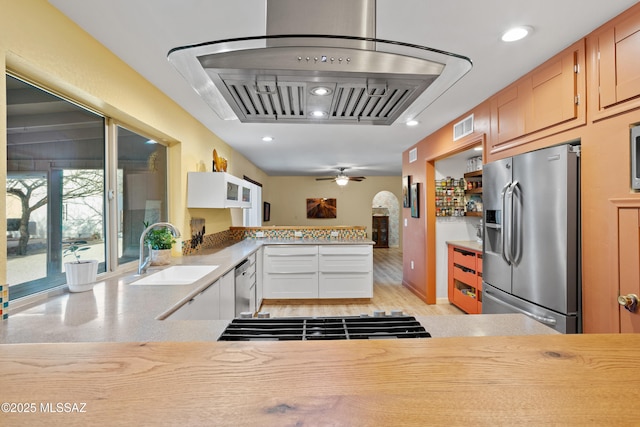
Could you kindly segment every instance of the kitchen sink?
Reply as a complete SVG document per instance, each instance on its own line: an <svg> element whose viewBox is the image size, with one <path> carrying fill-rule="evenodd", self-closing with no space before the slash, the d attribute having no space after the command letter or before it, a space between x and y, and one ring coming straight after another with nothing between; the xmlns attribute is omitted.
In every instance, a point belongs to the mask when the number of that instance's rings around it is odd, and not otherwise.
<svg viewBox="0 0 640 427"><path fill-rule="evenodd" d="M216 269L218 265L208 265L204 266L200 265L185 265L183 266L173 266L148 275L137 280L131 283L131 285L190 285Z"/></svg>

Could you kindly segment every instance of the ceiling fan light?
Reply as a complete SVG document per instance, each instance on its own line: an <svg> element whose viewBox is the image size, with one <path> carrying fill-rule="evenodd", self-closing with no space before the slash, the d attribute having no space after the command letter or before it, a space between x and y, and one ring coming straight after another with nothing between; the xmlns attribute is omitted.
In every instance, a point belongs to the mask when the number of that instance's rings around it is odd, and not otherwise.
<svg viewBox="0 0 640 427"><path fill-rule="evenodd" d="M350 179L346 176L338 176L335 182L340 186L344 186L348 184L349 180Z"/></svg>

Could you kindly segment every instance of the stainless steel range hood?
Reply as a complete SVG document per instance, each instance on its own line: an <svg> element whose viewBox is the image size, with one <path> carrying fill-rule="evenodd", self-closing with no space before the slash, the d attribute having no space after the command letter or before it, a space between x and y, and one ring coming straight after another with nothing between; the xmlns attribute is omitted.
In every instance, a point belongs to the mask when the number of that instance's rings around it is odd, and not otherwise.
<svg viewBox="0 0 640 427"><path fill-rule="evenodd" d="M338 123L386 125L414 118L472 68L471 60L463 56L427 47L375 38L375 0L322 0L267 0L266 35L222 40L174 48L168 54L169 60L218 115L222 119L253 123Z"/></svg>

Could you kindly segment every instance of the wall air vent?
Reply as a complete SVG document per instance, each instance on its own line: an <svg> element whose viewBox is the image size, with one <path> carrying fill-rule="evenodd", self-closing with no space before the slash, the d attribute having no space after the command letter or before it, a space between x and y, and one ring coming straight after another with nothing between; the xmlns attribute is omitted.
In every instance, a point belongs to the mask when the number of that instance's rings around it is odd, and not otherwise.
<svg viewBox="0 0 640 427"><path fill-rule="evenodd" d="M417 159L417 148L414 148L409 151L409 163L415 162Z"/></svg>
<svg viewBox="0 0 640 427"><path fill-rule="evenodd" d="M474 132L474 115L472 114L459 122L453 125L453 141L456 141Z"/></svg>

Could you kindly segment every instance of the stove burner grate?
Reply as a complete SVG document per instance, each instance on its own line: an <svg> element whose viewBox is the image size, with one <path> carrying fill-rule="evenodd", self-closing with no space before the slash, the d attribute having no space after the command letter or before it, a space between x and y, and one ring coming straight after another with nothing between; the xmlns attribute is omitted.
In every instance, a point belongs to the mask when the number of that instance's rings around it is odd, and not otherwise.
<svg viewBox="0 0 640 427"><path fill-rule="evenodd" d="M220 336L219 341L313 340L335 340L427 338L431 336L413 316L399 316L373 317L346 316L342 317L303 317L281 318L240 318L232 320Z"/></svg>

